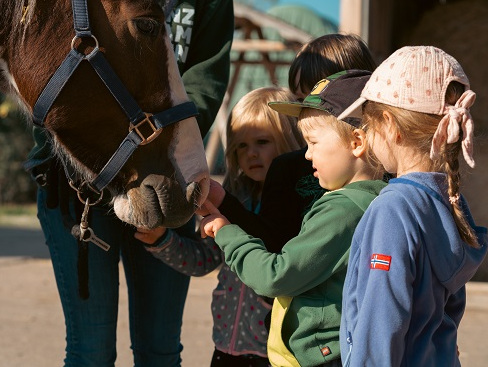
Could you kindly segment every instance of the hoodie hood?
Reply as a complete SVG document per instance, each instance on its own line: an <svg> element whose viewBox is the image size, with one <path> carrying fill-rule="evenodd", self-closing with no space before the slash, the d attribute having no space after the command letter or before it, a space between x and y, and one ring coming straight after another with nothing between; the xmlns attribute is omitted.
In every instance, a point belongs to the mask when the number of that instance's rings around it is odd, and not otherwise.
<svg viewBox="0 0 488 367"><path fill-rule="evenodd" d="M390 180L388 185L383 191L393 190L402 193L408 200L417 215L419 229L423 235L427 253L434 273L437 278L451 293L455 293L467 282L471 279L482 262L487 250L487 228L476 226L464 198L461 196L461 204L468 222L476 232L480 248L473 248L463 241L455 224L452 214L452 207L449 201L447 191L447 177L444 173L422 172L412 173ZM439 223L443 223L443 231L438 231L434 237L429 229L437 227ZM431 209L433 204L436 210ZM425 215L426 211L430 215Z"/></svg>

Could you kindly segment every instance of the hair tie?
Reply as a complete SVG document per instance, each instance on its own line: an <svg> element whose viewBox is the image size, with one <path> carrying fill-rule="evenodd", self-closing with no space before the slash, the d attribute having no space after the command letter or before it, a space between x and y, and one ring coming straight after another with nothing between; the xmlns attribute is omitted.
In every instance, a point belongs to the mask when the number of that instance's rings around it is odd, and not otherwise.
<svg viewBox="0 0 488 367"><path fill-rule="evenodd" d="M460 124L463 132L462 148L464 159L471 168L475 168L475 163L473 157L473 145L474 123L469 109L474 103L477 95L471 90L466 90L458 100L454 106L447 106L445 110L445 115L441 120L433 137L430 155L430 159L438 158L442 145L456 143L459 139L459 130Z"/></svg>
<svg viewBox="0 0 488 367"><path fill-rule="evenodd" d="M453 205L458 203L460 198L459 192L458 194L451 196L449 196L449 202Z"/></svg>

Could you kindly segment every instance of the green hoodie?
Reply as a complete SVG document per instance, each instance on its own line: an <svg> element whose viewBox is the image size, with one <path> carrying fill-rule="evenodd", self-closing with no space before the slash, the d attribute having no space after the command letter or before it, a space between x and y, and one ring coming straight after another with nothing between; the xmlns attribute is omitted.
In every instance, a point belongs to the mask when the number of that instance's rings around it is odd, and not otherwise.
<svg viewBox="0 0 488 367"><path fill-rule="evenodd" d="M347 268L350 245L355 228L367 207L387 183L380 181L359 181L350 184L341 189L329 192L316 201L309 213L304 218L300 233L285 244L280 254L269 253L260 239L254 238L246 233L236 225L227 225L219 230L216 237L216 242L225 253L225 261L244 283L255 290L257 294L270 297L278 297L275 303L282 301L287 309L281 324L275 325L280 313L273 308L268 352L271 364L283 366L282 354L278 341L282 340L285 346L301 366L316 366L340 358L339 334L342 300L342 291ZM298 365L288 361L290 366Z"/></svg>
<svg viewBox="0 0 488 367"><path fill-rule="evenodd" d="M196 118L203 138L208 132L220 107L227 87L230 70L230 52L234 26L233 2L229 0L178 0L167 15L167 22L171 29L170 39L173 45L180 73L188 96L197 106L199 114ZM24 167L28 171L48 161L52 156L52 149L50 140L47 133L42 129L34 127L33 134L35 144L28 157Z"/></svg>

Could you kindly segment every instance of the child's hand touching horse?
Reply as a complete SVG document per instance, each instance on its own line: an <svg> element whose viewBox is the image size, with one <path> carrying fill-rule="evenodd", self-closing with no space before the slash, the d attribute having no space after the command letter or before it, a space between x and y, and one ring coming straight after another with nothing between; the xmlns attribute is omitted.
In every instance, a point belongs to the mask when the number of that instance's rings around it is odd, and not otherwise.
<svg viewBox="0 0 488 367"><path fill-rule="evenodd" d="M210 178L210 183L209 192L207 197L206 202L211 202L215 208L218 208L222 203L224 199L226 193L224 189L220 183ZM204 217L210 214L205 206L205 202L195 213Z"/></svg>
<svg viewBox="0 0 488 367"><path fill-rule="evenodd" d="M204 238L208 236L215 238L217 231L221 229L224 226L230 224L229 220L224 216L218 210L211 201L207 200L202 204L202 209L206 210L209 214L207 216L203 217L200 225L201 237Z"/></svg>
<svg viewBox="0 0 488 367"><path fill-rule="evenodd" d="M212 195L207 199L197 211L197 213L203 216L201 224L201 237L204 238L208 236L215 237L217 231L223 226L230 223L219 211L216 207L216 204L222 202L225 191L220 184L216 181L211 180L211 187L213 187ZM134 235L135 238L147 245L151 246L166 233L167 228L162 226L153 229L149 229L142 227L138 227Z"/></svg>

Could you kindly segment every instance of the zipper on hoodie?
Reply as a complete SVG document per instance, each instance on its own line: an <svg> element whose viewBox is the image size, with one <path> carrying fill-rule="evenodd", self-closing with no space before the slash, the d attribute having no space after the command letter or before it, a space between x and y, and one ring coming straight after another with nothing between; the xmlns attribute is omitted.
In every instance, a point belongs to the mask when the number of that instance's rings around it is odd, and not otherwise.
<svg viewBox="0 0 488 367"><path fill-rule="evenodd" d="M347 332L348 337L346 338L346 342L347 342L349 346L349 350L345 360L344 363L343 367L349 367L350 363L350 359L352 350L353 343L352 340L352 336L350 332Z"/></svg>
<svg viewBox="0 0 488 367"><path fill-rule="evenodd" d="M235 350L235 345L238 334L238 325L241 318L242 307L242 303L245 291L245 287L246 287L244 283L241 284L240 292L239 301L236 313L236 316L232 333L231 340L229 344L229 354L233 355L233 353Z"/></svg>

